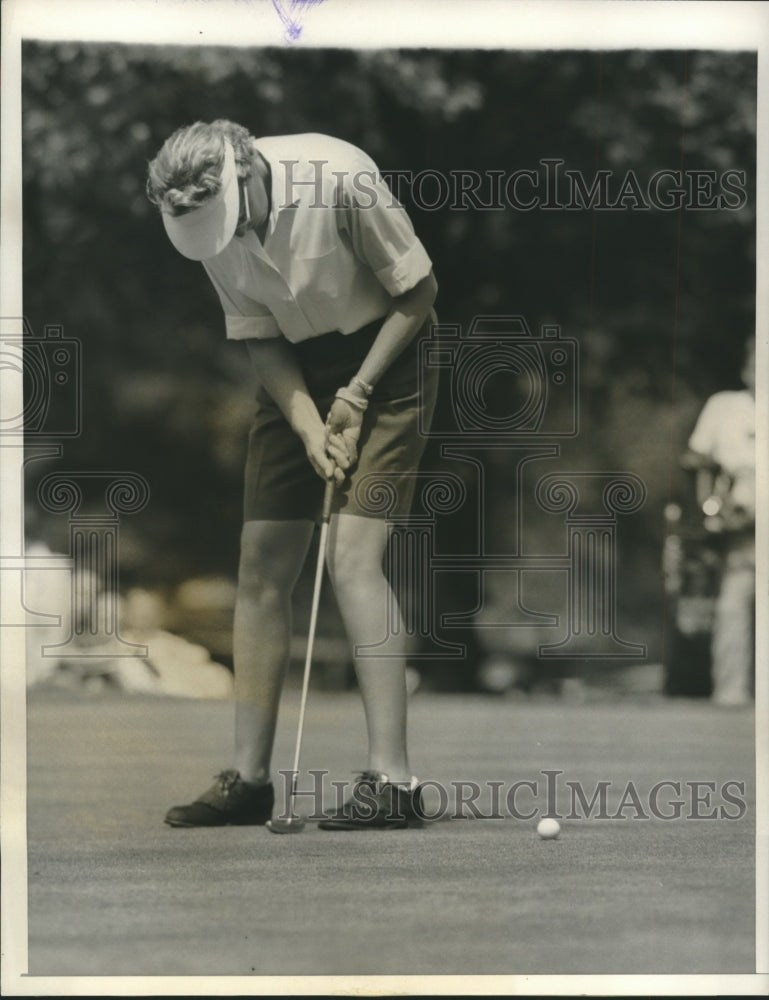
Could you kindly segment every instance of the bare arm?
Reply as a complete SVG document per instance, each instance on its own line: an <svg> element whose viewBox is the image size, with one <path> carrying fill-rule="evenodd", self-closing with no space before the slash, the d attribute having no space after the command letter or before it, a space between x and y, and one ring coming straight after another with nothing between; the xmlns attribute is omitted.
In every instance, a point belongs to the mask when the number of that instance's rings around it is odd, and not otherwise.
<svg viewBox="0 0 769 1000"><path fill-rule="evenodd" d="M288 343L282 338L246 341L250 358L259 380L281 411L291 427L304 443L310 462L321 477L327 479L334 476L339 480L344 478L343 470L350 465L347 455L336 446L328 442L323 421L309 393L302 373Z"/></svg>
<svg viewBox="0 0 769 1000"><path fill-rule="evenodd" d="M437 292L437 281L431 272L411 289L393 300L393 304L357 374L361 381L373 387L377 384L389 367L412 340L423 324L433 306ZM351 464L357 460L357 443L360 433L366 401L366 392L352 381L345 389L346 395L356 397L360 402L360 408L353 402L336 398L330 410L326 422L329 444L348 456Z"/></svg>
<svg viewBox="0 0 769 1000"><path fill-rule="evenodd" d="M419 282L411 289L393 300L392 306L367 356L364 360L358 373L358 378L374 387L388 368L414 337L425 321L434 303L438 288L435 276L431 273Z"/></svg>

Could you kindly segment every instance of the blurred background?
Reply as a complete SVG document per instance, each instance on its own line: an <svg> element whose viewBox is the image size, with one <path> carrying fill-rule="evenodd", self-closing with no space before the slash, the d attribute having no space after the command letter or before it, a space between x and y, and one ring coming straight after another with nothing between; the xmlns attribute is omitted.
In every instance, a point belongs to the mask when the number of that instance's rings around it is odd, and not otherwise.
<svg viewBox="0 0 769 1000"><path fill-rule="evenodd" d="M147 165L172 130L193 121L227 117L262 135L317 131L347 139L367 151L383 171L536 171L541 160L556 157L588 179L605 169L617 180L631 170L643 184L659 170L744 171L747 202L738 210L481 210L419 207L406 184L399 190L439 278L439 319L467 330L477 314L521 314L534 332L551 323L579 344L579 435L560 442L560 455L538 467L538 475L562 470L634 473L648 491L641 510L618 520L617 617L621 638L647 648L642 663L655 668L665 660L672 622L662 571L667 508L691 503L691 485L678 463L703 402L716 389L739 388L743 348L754 329L756 58L751 53L685 51L556 52L198 48L26 42L23 48L23 250L25 314L36 337L51 323L82 344L83 433L66 441L62 458L27 462L28 541L68 554L68 518L43 512L35 500L39 481L54 470L131 471L147 479L151 496L144 510L121 519L119 583L129 605L149 622L204 647L216 662L230 668L230 629L240 526L242 468L254 394L244 345L226 342L220 305L201 268L176 254L143 190ZM497 573L480 594L475 574L457 572L435 581L440 611L476 612L463 627L436 626L445 642L465 645L461 657L413 661L413 683L440 690L526 691L575 679L609 685L629 669L626 661L545 663L537 654L542 629L502 627L513 599L510 577ZM504 554L515 546L516 464L502 448L482 454L487 550ZM446 459L432 441L426 466L463 477L467 501L440 523L440 552L471 552L478 515L477 467ZM333 599L324 594L317 682L341 687L352 683ZM534 504L524 520L527 553L563 552L566 534ZM528 606L562 611L563 579L529 582ZM312 581L303 578L297 592L297 632L303 629ZM72 403L52 393L52 427ZM450 385L444 380L441 406L450 407Z"/></svg>

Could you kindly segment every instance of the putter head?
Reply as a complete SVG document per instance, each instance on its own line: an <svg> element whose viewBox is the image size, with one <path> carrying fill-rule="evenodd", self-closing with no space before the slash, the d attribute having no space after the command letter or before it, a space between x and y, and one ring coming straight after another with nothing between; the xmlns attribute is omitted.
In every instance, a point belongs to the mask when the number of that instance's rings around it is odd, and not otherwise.
<svg viewBox="0 0 769 1000"><path fill-rule="evenodd" d="M270 832L277 834L284 834L299 833L304 829L305 823L304 819L292 815L287 817L281 817L269 820L266 825Z"/></svg>

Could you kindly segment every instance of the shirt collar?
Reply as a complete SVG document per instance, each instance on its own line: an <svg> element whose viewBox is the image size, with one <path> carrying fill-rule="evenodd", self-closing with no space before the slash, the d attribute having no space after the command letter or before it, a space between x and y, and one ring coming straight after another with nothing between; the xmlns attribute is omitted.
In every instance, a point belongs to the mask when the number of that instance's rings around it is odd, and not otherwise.
<svg viewBox="0 0 769 1000"><path fill-rule="evenodd" d="M273 230L281 211L295 209L299 206L299 198L294 198L291 202L286 202L283 197L287 188L285 158L282 159L278 147L283 137L276 137L270 136L254 140L254 145L267 164L270 171L271 180L270 203L270 223L268 227L268 232Z"/></svg>

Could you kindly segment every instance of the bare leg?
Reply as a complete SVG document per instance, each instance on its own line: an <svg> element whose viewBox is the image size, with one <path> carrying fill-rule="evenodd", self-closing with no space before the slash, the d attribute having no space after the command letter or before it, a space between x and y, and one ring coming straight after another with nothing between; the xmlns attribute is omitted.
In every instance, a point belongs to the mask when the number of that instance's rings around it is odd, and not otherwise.
<svg viewBox="0 0 769 1000"><path fill-rule="evenodd" d="M269 780L270 764L280 698L288 660L291 634L291 600L294 587L303 565L312 539L313 525L311 521L249 521L244 524L241 539L241 552L234 624L234 683L236 707L235 730L235 766L245 781L260 784Z"/></svg>
<svg viewBox="0 0 769 1000"><path fill-rule="evenodd" d="M387 634L388 606L394 599L383 569L383 558L389 535L388 525L382 520L353 515L341 514L333 517L330 525L328 565L343 620L354 654L357 647L384 643L377 652L354 656L355 668L365 710L369 742L368 769L386 773L393 782L407 781L411 776L407 754L407 698L405 674L405 647L402 627L394 637Z"/></svg>

